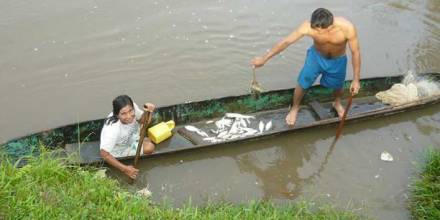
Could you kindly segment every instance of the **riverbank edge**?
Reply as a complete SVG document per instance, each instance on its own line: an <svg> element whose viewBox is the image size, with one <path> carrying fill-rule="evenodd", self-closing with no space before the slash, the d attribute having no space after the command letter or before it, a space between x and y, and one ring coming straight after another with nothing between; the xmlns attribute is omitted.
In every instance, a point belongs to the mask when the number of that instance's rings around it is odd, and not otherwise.
<svg viewBox="0 0 440 220"><path fill-rule="evenodd" d="M435 149L429 148L426 152L424 156L425 158L423 164L416 164L416 168L418 171L418 175L412 179L410 186L410 191L409 208L411 212L413 219L440 219L440 149Z"/></svg>
<svg viewBox="0 0 440 220"><path fill-rule="evenodd" d="M66 163L66 158L53 159L50 151L43 151L39 156L29 157L27 164L21 168L17 168L6 154L0 154L0 219L125 219L319 219L366 219L353 211L349 210L339 210L329 205L323 205L318 207L315 203L306 201L286 204L281 206L269 202L259 201L254 201L244 204L233 204L225 202L207 204L203 207L194 206L189 203L180 208L174 208L165 204L152 204L151 200L123 189L116 180L100 177L97 173L98 169L94 167L82 167Z"/></svg>

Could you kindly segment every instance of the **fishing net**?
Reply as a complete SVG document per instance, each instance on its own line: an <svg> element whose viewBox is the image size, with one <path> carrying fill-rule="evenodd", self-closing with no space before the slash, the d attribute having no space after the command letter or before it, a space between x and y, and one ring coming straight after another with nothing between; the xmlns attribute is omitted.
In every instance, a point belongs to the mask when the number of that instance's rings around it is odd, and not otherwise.
<svg viewBox="0 0 440 220"><path fill-rule="evenodd" d="M437 83L429 80L422 77L418 77L412 73L410 71L402 81L402 83L395 84L388 90L377 93L376 97L384 103L389 104L394 106L403 104L418 100L419 99L433 96L440 95L440 85Z"/></svg>
<svg viewBox="0 0 440 220"><path fill-rule="evenodd" d="M376 97L384 103L394 105L399 105L413 101L417 100L418 98L417 87L413 84L412 83L408 85L402 84L398 83L400 84L394 84L389 90L383 91L380 92L376 94Z"/></svg>

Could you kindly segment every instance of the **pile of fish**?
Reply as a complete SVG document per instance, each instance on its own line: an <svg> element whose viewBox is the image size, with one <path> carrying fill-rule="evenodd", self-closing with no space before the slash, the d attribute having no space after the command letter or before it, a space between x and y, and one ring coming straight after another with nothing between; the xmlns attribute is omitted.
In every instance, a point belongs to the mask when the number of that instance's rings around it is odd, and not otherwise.
<svg viewBox="0 0 440 220"><path fill-rule="evenodd" d="M189 125L184 128L190 132L194 132L203 137L203 141L208 141L212 143L215 143L238 138L241 138L258 134L262 134L263 132L268 131L272 128L272 121L265 123L263 121L259 121L258 130L250 127L252 122L256 121L255 117L236 113L226 113L224 117L217 121L209 121L205 123L210 124L214 122L216 129L211 129L207 132L204 131L194 126ZM210 133L211 135L207 134Z"/></svg>

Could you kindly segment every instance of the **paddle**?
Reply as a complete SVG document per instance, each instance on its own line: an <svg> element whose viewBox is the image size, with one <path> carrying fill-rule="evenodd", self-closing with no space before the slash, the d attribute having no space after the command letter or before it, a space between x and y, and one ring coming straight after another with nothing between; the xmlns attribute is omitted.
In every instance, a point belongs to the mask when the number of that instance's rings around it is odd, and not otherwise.
<svg viewBox="0 0 440 220"><path fill-rule="evenodd" d="M352 100L353 96L351 92L350 94L347 105L344 112L343 116L338 126L336 133L335 140L337 140L340 136L341 135L343 126L348 112L350 108L352 103Z"/></svg>
<svg viewBox="0 0 440 220"><path fill-rule="evenodd" d="M147 129L149 123L149 119L151 114L149 111L144 111L143 116L142 114L141 120L140 131L138 144L134 161L133 167L137 169L138 161L140 156L140 152L142 148L143 142L144 139L146 135ZM128 181L130 185L131 184L134 182L134 179L130 177Z"/></svg>

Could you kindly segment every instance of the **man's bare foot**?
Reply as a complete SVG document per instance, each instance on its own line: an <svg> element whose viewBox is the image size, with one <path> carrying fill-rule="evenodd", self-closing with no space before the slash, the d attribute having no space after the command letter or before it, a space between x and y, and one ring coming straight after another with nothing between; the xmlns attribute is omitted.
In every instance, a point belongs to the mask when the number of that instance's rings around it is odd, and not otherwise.
<svg viewBox="0 0 440 220"><path fill-rule="evenodd" d="M286 117L286 123L290 126L294 126L296 121L298 110L299 112L299 107L298 109L292 108L289 112Z"/></svg>
<svg viewBox="0 0 440 220"><path fill-rule="evenodd" d="M333 103L333 107L336 111L338 115L338 118L341 119L342 119L343 115L345 111L344 107L340 104L342 103Z"/></svg>

